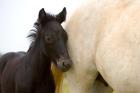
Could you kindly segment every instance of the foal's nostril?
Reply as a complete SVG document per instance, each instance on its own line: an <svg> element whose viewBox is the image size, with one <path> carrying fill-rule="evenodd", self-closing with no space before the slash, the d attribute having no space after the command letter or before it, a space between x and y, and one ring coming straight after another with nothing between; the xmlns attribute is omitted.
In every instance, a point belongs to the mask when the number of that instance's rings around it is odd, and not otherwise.
<svg viewBox="0 0 140 93"><path fill-rule="evenodd" d="M63 66L66 68L70 68L71 66L71 65L70 61L63 61Z"/></svg>
<svg viewBox="0 0 140 93"><path fill-rule="evenodd" d="M69 59L60 58L58 63L60 64L58 64L61 68L60 69L64 72L68 71L72 66L72 61Z"/></svg>
<svg viewBox="0 0 140 93"><path fill-rule="evenodd" d="M68 66L69 68L69 64L65 62L63 62L63 66L67 68Z"/></svg>

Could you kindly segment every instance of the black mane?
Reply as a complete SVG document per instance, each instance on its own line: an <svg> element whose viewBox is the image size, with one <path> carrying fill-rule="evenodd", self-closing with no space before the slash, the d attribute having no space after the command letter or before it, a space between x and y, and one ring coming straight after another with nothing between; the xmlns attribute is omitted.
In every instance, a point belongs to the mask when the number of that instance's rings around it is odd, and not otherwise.
<svg viewBox="0 0 140 93"><path fill-rule="evenodd" d="M33 27L35 28L30 30L31 32L27 37L31 39L31 41L35 41L38 37L41 37L41 30L40 32L42 26L43 27L43 25L41 25L41 24L39 19L36 19L38 20L34 23ZM56 16L48 13L46 13L46 17L48 17L44 19L44 24L46 24L51 21L56 21Z"/></svg>

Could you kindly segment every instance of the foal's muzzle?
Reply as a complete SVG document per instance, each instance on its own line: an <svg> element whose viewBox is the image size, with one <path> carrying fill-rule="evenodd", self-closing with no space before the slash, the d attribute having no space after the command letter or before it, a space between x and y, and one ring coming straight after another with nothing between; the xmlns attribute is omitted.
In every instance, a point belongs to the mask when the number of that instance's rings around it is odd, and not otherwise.
<svg viewBox="0 0 140 93"><path fill-rule="evenodd" d="M62 71L64 72L68 71L71 67L72 66L72 62L69 58L67 59L62 57L58 60L57 64L58 68Z"/></svg>

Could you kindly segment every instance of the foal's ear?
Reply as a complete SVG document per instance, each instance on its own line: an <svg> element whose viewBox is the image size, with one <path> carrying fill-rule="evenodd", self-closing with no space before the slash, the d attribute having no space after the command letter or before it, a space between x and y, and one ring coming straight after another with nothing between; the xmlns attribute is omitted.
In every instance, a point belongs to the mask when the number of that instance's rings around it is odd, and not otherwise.
<svg viewBox="0 0 140 93"><path fill-rule="evenodd" d="M57 15L56 16L57 21L60 23L63 23L61 22L65 21L66 17L66 13L67 13L65 6L62 11Z"/></svg>
<svg viewBox="0 0 140 93"><path fill-rule="evenodd" d="M43 7L39 12L38 19L38 20L41 25L45 23L45 19L47 14L46 13Z"/></svg>

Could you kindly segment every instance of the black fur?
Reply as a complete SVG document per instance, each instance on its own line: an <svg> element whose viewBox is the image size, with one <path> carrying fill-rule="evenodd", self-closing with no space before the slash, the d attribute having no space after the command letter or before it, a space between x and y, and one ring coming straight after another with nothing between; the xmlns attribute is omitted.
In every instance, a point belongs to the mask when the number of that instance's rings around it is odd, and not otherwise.
<svg viewBox="0 0 140 93"><path fill-rule="evenodd" d="M54 16L46 13L44 9L41 9L39 13L37 22L34 24L35 30L31 30L34 31L27 37L30 37L32 41L30 47L27 52L16 52L18 53L12 52L3 55L0 59L0 93L54 93L55 91L55 85L51 69L51 63L53 62L57 67L63 71L67 71L71 66L71 61L68 54L66 46L67 38L68 40L67 34L64 30L60 23L57 19L62 19L61 24L63 19L63 22L66 16L66 15L62 17L58 18L58 16ZM60 16L61 14L63 12L60 12ZM62 56L63 60L61 58Z"/></svg>

